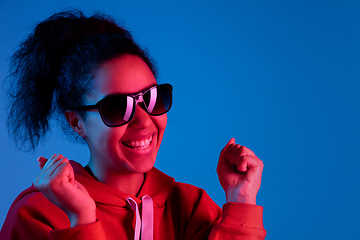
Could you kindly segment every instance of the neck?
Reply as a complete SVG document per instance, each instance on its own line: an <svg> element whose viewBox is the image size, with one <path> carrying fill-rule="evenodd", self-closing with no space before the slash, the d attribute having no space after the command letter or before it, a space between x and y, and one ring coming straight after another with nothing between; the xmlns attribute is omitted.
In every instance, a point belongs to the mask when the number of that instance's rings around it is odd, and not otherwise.
<svg viewBox="0 0 360 240"><path fill-rule="evenodd" d="M91 160L86 167L86 168L90 169L91 173L97 180L101 182L117 189L125 193L133 196L137 196L140 191L144 181L144 173L132 173L125 170L121 172L115 171L103 171L97 167L93 165Z"/></svg>

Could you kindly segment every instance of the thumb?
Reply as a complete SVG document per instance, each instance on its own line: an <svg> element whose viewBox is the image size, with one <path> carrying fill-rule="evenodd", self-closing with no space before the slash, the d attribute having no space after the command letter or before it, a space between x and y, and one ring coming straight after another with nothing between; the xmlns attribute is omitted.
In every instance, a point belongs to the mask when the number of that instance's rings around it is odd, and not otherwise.
<svg viewBox="0 0 360 240"><path fill-rule="evenodd" d="M234 144L235 144L235 138L231 138L227 144L226 147L229 145Z"/></svg>
<svg viewBox="0 0 360 240"><path fill-rule="evenodd" d="M38 157L37 161L38 161L40 169L42 170L48 159L47 159L42 156L41 156L39 157Z"/></svg>
<svg viewBox="0 0 360 240"><path fill-rule="evenodd" d="M220 154L220 158L225 159L225 153L227 149L230 145L235 144L235 138L231 138L224 148L222 150Z"/></svg>

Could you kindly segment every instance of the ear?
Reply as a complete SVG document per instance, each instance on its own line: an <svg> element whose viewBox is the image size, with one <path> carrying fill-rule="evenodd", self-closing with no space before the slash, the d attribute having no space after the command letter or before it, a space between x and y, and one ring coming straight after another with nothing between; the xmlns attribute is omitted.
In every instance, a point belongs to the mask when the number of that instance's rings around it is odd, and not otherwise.
<svg viewBox="0 0 360 240"><path fill-rule="evenodd" d="M86 134L84 121L82 117L78 112L71 110L65 110L65 116L68 122L74 131L78 133L81 137L86 137Z"/></svg>

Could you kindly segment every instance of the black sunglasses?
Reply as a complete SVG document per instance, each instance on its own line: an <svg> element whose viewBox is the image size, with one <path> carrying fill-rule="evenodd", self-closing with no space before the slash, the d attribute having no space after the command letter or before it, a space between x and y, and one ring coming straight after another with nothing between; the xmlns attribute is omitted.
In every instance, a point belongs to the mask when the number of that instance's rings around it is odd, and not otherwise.
<svg viewBox="0 0 360 240"><path fill-rule="evenodd" d="M162 115L170 110L172 103L172 85L168 84L163 84L159 85L155 85L143 91L131 94L125 94L111 95L104 98L99 101L94 105L87 105L79 106L73 110L84 111L97 108L105 125L109 127L117 127L125 124L131 121L134 116L135 112L136 106L139 102L140 105L149 115L154 116Z"/></svg>

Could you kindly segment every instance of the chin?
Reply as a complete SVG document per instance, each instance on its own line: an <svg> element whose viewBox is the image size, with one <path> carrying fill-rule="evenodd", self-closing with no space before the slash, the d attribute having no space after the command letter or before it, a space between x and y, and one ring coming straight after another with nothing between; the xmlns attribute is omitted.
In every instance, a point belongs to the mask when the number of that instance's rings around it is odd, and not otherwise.
<svg viewBox="0 0 360 240"><path fill-rule="evenodd" d="M141 164L141 166L134 166L133 172L134 171L136 173L143 174L148 172L154 167L154 163L150 164L151 163L147 164Z"/></svg>

